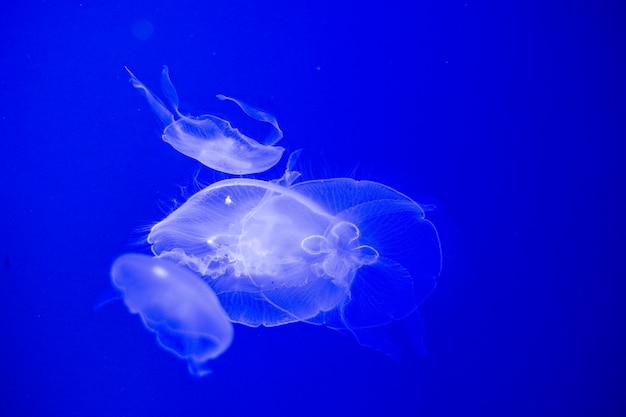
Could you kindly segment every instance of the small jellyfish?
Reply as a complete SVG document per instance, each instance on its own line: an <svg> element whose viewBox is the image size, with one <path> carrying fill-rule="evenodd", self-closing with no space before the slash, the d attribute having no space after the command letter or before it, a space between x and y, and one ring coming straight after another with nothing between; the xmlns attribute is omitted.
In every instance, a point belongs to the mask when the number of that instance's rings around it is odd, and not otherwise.
<svg viewBox="0 0 626 417"><path fill-rule="evenodd" d="M173 260L201 274L215 292L231 321L250 326L275 326L300 321L317 324L353 334L363 344L397 357L397 342L384 327L416 314L417 307L434 288L441 266L441 254L438 235L432 223L425 218L422 207L406 196L382 184L345 178L304 182L289 186L253 179L240 178L219 181L198 192L179 208L153 227L148 238L155 256ZM417 326L410 332L420 332Z"/></svg>
<svg viewBox="0 0 626 417"><path fill-rule="evenodd" d="M187 116L180 113L178 95L170 79L168 67L164 66L161 79L162 89L174 113L127 68L131 84L145 96L152 109L165 126L162 138L179 152L198 161L208 167L225 173L239 175L264 172L278 163L285 149L274 145L283 137L275 116L248 105L239 100L222 95L217 95L217 99L233 101L249 116L256 120L269 123L273 128L273 133L268 136L263 144L245 135L231 126L230 122L213 115Z"/></svg>
<svg viewBox="0 0 626 417"><path fill-rule="evenodd" d="M146 328L155 333L160 346L187 361L190 372L195 375L202 376L210 372L207 363L221 354L230 346L233 336L233 327L213 291L199 276L188 269L177 265L171 261L140 254L130 254L121 255L113 264L111 274L113 284L123 295L125 303L131 312L139 314Z"/></svg>

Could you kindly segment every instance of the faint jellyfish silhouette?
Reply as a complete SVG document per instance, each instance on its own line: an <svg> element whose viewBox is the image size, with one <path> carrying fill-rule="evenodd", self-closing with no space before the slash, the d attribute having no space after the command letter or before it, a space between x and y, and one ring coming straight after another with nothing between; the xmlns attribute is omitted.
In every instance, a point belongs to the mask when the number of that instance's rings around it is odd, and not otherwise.
<svg viewBox="0 0 626 417"><path fill-rule="evenodd" d="M151 38L154 32L154 27L152 23L148 20L144 19L139 19L133 23L131 28L133 36L137 39L142 41L147 40Z"/></svg>
<svg viewBox="0 0 626 417"><path fill-rule="evenodd" d="M252 119L272 124L274 132L267 137L264 144L250 138L231 126L230 122L213 115L187 116L180 113L178 95L170 79L168 67L164 65L161 78L162 90L174 113L126 67L131 77L130 82L134 87L143 93L152 109L165 126L162 138L179 152L196 160L208 167L226 173L238 175L258 173L269 169L278 163L285 149L275 145L282 137L282 132L274 116L244 103L239 100L222 95L217 95L217 99L234 101Z"/></svg>
<svg viewBox="0 0 626 417"><path fill-rule="evenodd" d="M173 262L145 255L132 253L120 256L113 264L111 274L113 284L123 295L125 303L131 312L139 314L146 328L155 333L158 341L162 347L188 362L189 371L194 375L202 376L210 372L207 364L226 350L230 346L233 336L233 328L212 289L198 276L188 269L177 265Z"/></svg>

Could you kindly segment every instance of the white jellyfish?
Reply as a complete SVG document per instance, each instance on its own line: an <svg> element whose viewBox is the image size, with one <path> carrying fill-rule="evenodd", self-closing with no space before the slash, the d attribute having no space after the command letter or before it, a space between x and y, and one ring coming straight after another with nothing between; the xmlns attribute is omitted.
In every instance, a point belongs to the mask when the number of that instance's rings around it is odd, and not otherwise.
<svg viewBox="0 0 626 417"><path fill-rule="evenodd" d="M125 254L113 264L112 280L131 311L140 314L147 328L156 333L162 347L187 360L191 372L198 376L206 372L207 364L226 350L232 341L232 322L248 326L277 326L300 321L329 327L354 336L359 343L398 358L407 342L419 350L421 346L418 306L434 289L441 269L442 255L437 229L425 216L424 208L405 195L381 183L342 178L296 182L300 175L293 167L298 156L298 150L291 155L283 178L271 181L247 178L231 178L214 183L201 190L152 228L147 240L154 256ZM253 119L270 123L276 130L265 146L244 136L227 121L211 115L188 117L178 112L178 97L164 66L162 78L163 88L174 114L129 71L133 86L143 92L154 111L165 124L164 139L179 151L214 169L233 174L259 173L277 163L284 150L272 145L283 136L273 116L225 96L217 98L233 101Z"/></svg>
<svg viewBox="0 0 626 417"><path fill-rule="evenodd" d="M225 173L239 175L263 172L276 165L283 155L284 148L274 145L283 137L275 116L248 105L239 100L222 95L217 95L217 99L233 101L249 116L253 119L271 124L274 132L268 136L263 144L245 135L231 126L230 122L213 115L187 116L180 113L178 95L170 79L168 67L164 66L161 79L163 91L174 113L127 68L126 69L131 76L130 81L134 87L144 94L153 111L165 125L162 138L179 152L198 161L208 167Z"/></svg>
<svg viewBox="0 0 626 417"><path fill-rule="evenodd" d="M155 333L158 341L162 347L188 362L190 373L201 377L211 371L207 363L221 354L230 346L233 336L233 327L213 291L201 278L188 269L178 266L173 262L141 254L130 253L120 256L114 263L111 271L112 283L122 293L125 303L131 312L139 314L146 328Z"/></svg>

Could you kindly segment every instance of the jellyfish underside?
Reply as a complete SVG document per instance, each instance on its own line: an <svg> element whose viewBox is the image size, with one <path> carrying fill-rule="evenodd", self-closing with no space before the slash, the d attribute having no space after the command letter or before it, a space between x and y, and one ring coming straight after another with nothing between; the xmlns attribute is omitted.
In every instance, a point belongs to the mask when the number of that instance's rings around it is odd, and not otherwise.
<svg viewBox="0 0 626 417"><path fill-rule="evenodd" d="M296 322L324 325L355 337L359 343L398 359L408 350L422 350L417 306L432 292L441 268L441 250L437 232L420 205L401 193L380 183L343 178L295 182L300 175L293 167L299 152L291 154L283 178L271 181L247 178L235 178L219 181L201 190L152 228L147 239L154 256L126 254L116 260L112 272L113 283L123 294L130 310L140 315L146 327L155 333L162 346L188 362L190 371L197 376L205 373L209 362L227 349L232 339L232 322L248 326L276 326ZM282 148L272 146L282 135L274 117L223 95L218 98L235 101L249 116L274 125L278 136L265 145L255 143L252 154L231 152L243 136L227 122L214 116L184 117L178 111L178 98L165 67L162 78L164 92L174 110L175 115L131 73L131 83L145 94L154 111L166 125L164 137L177 150L223 172L241 174L261 171L232 172L245 166L261 168L256 157L265 147L282 155ZM209 165L178 143L182 137L188 146L195 140L209 142L215 158ZM165 280L155 271L166 271ZM187 307L182 315L179 304Z"/></svg>

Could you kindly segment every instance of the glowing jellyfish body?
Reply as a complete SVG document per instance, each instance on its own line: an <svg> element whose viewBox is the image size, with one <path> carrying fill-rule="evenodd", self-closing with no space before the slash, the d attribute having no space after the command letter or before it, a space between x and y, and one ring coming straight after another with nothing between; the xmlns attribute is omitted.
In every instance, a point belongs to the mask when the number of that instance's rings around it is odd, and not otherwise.
<svg viewBox="0 0 626 417"><path fill-rule="evenodd" d="M199 376L206 372L206 364L226 350L232 341L232 322L250 326L277 326L300 321L329 327L355 336L359 343L398 358L404 350L421 347L420 329L417 308L433 289L441 268L441 249L437 232L420 205L401 193L380 183L341 178L295 183L300 174L293 169L299 150L290 155L284 177L271 181L243 178L221 180L201 190L152 228L147 240L155 257L127 254L117 259L112 268L112 283L121 291L130 310L140 315L146 327L156 333L161 346L187 361L191 372ZM143 92L152 108L166 126L163 138L180 152L214 169L231 174L260 173L276 164L284 150L273 145L283 136L274 117L228 97L218 96L221 100L233 100L249 117L272 124L276 133L263 144L246 137L226 121L211 115L188 117L178 112L178 97L164 66L162 77L163 90L174 113L129 71L133 86Z"/></svg>
<svg viewBox="0 0 626 417"><path fill-rule="evenodd" d="M179 152L198 161L207 167L226 173L239 175L263 172L276 165L281 158L284 151L282 147L272 146L282 138L282 132L275 117L235 99L222 95L216 96L221 100L233 101L249 116L259 121L266 122L272 125L274 132L266 139L264 144L246 136L227 121L213 115L187 116L180 113L178 95L169 77L168 67L164 66L162 73L162 89L174 113L127 68L131 84L145 96L153 111L166 126L161 137Z"/></svg>
<svg viewBox="0 0 626 417"><path fill-rule="evenodd" d="M172 262L140 254L125 254L118 258L112 266L111 275L114 286L123 294L125 303L131 312L139 314L146 328L155 333L160 345L177 356L187 361L192 374L200 376L210 372L207 363L221 354L229 347L233 337L233 328L215 294L203 280L191 271Z"/></svg>
<svg viewBox="0 0 626 417"><path fill-rule="evenodd" d="M387 186L374 182L341 178L328 180L310 181L290 186L251 179L232 179L220 181L200 191L165 219L153 227L148 239L156 256L178 262L201 274L214 290L231 321L250 326L274 326L300 321L319 324L350 332L363 344L395 356L395 343L376 329L407 317L415 312L419 303L432 291L442 264L437 232L417 203Z"/></svg>

